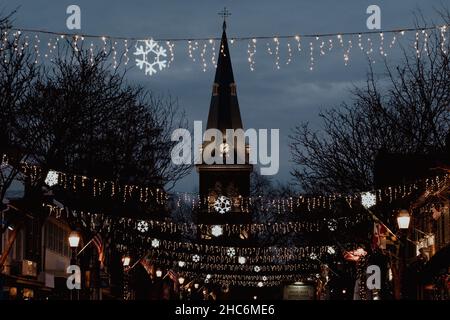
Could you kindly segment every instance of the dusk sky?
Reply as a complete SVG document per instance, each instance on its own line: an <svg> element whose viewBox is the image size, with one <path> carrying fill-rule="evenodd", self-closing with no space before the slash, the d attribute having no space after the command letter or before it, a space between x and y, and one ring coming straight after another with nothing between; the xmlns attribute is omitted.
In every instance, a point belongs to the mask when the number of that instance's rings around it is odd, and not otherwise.
<svg viewBox="0 0 450 320"><path fill-rule="evenodd" d="M66 7L75 3L81 7L81 29L78 33L147 38L202 38L221 37L222 20L217 14L225 5L232 14L228 21L227 37L311 34L368 31L366 25L366 8L372 4L380 5L382 30L412 27L414 23L414 10L422 10L423 15L437 24L441 22L435 10L446 3L441 0L368 1L364 0L340 1L283 1L253 0L249 1L189 0L150 0L131 1L103 0L91 1L9 0L0 2L0 7L5 13L19 7L14 23L15 27L41 29L59 32L73 32L66 28ZM344 65L342 48L337 48L323 56L316 56L314 71L309 71L309 53L306 40L303 44L303 52L296 51L296 43L290 40L293 51L292 62L286 66L287 52L287 41L280 40L280 70L276 70L274 57L267 53L267 42L274 48L273 41L263 39L257 43L255 70L251 72L247 60L247 41L236 41L230 48L240 107L245 128L280 128L280 171L273 179L284 183L292 181L289 173L291 168L288 136L294 126L308 120L320 131L319 111L349 100L350 96L349 89L365 82L368 64L365 56L354 41L348 66ZM214 70L211 66L211 50L207 50L208 68L204 73L198 58L195 63L188 57L187 42L176 42L175 59L170 67L150 77L135 67L127 73L128 82L141 84L158 95L169 94L178 99L179 107L185 110L191 126L194 120L206 120L210 101ZM194 173L178 183L176 190L181 191L197 191L198 175ZM388 52L389 63L395 63L399 50L397 46ZM377 45L374 45L375 69L382 72ZM385 42L391 42L391 35L387 35ZM404 39L403 45L412 44Z"/></svg>

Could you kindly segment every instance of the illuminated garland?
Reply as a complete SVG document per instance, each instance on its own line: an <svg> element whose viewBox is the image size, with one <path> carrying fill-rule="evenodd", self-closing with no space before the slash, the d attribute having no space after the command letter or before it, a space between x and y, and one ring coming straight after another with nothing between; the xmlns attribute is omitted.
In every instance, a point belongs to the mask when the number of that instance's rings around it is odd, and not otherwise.
<svg viewBox="0 0 450 320"><path fill-rule="evenodd" d="M274 246L262 247L234 247L237 256L242 256L252 258L263 259L270 263L274 261L286 260L294 258L299 259L309 257L313 253L319 256L326 253L329 247L324 245L322 246L283 247ZM157 255L164 253L175 255L184 255L191 258L193 254L212 255L222 256L227 260L227 251L231 246L222 246L188 242L182 242L166 240L158 240L158 249L153 249ZM152 242L150 238L148 239L149 246Z"/></svg>
<svg viewBox="0 0 450 320"><path fill-rule="evenodd" d="M369 192L374 195L376 204L386 201L390 203L396 200L404 198L423 187L428 192L439 189L450 182L450 173L423 179L411 183L387 187L371 191L354 194L336 194L311 196L307 195L299 195L295 197L277 198L256 196L252 197L245 197L238 195L231 198L232 208L244 213L261 212L271 212L281 214L289 214L320 209L331 210L337 201L346 201L351 208L356 203L361 203L362 197ZM52 175L52 182L65 190L75 192L79 191L88 192L95 197L106 197L123 201L139 201L145 203L155 203L160 206L167 206L174 205L179 208L187 205L193 210L199 210L205 208L210 212L214 211L215 197L207 196L202 199L198 194L184 193L167 194L163 189L133 185L123 185L117 182L98 179L81 175L69 174L53 170L50 170L47 175ZM25 163L21 163L21 171L33 180L42 179L44 170L38 166ZM7 155L2 156L2 166L8 164Z"/></svg>
<svg viewBox="0 0 450 320"><path fill-rule="evenodd" d="M46 182L51 181L50 187L58 186L65 190L68 190L75 193L80 192L88 192L94 197L106 197L119 200L124 203L131 200L139 201L143 203L155 203L163 206L166 202L166 194L162 189L126 184L121 184L117 182L88 177L83 175L69 174L53 170L47 172ZM41 167L25 163L21 163L21 171L32 179L32 181L42 179L44 171Z"/></svg>
<svg viewBox="0 0 450 320"><path fill-rule="evenodd" d="M76 192L84 187L84 191L90 191L94 197L104 196L121 199L125 202L129 200L135 200L147 203L151 200L162 206L168 206L171 202L177 207L190 206L192 210L199 210L206 207L209 212L214 212L215 197L207 196L202 199L198 194L185 193L167 194L161 189L155 189L133 185L121 185L116 182L97 179L79 175L71 175L51 170L57 174L58 184L66 190ZM346 201L349 207L353 207L354 203L361 203L361 197L368 192L363 192L356 194L339 194L311 196L307 195L300 195L296 197L282 198L274 198L257 196L249 197L236 196L232 198L232 207L244 213L250 213L255 211L264 212L272 212L280 214L288 214L319 209L331 210L337 201ZM396 200L405 198L420 189L420 185L424 184L425 189L430 191L438 189L450 181L450 173L417 181L413 183L387 187L369 192L374 195L376 204L386 201L390 203ZM35 177L39 168L35 166L28 167L25 172Z"/></svg>
<svg viewBox="0 0 450 320"><path fill-rule="evenodd" d="M128 233L136 233L142 236L150 234L158 234L162 233L171 234L180 234L189 235L201 233L205 234L210 233L211 225L207 224L182 223L154 220L150 219L120 218L98 214L80 210L67 210L58 206L49 204L43 204L55 218L64 218L79 217L88 224L91 229L96 230L100 232L121 231ZM293 233L314 232L336 232L343 229L347 229L367 220L368 215L362 214L355 214L350 217L349 216L337 217L332 216L327 218L321 217L311 221L270 222L264 223L240 224L221 224L224 236L238 235L244 233L253 235L270 234L285 235ZM95 220L99 215L103 218L100 226Z"/></svg>
<svg viewBox="0 0 450 320"><path fill-rule="evenodd" d="M349 65L352 49L362 52L372 60L377 56L384 58L388 55L388 50L393 49L406 34L414 35L411 39L412 45L418 58L424 55L429 55L428 40L432 33L436 33L440 41L439 45L443 53L447 54L448 25L437 25L439 26L396 29L381 31L315 34L302 34L267 36L229 37L232 46L237 42L244 42L247 49L248 63L251 71L255 70L255 56L256 52L266 51L269 56L273 57L275 69L280 70L282 65L290 65L296 55L304 55L308 61L308 70L314 70L318 58L327 55L333 50L339 50L342 55L344 66ZM122 61L125 67L143 48L137 44L147 41L153 41L156 45L161 47L166 57L167 68L173 63L175 55L175 43L184 43L186 54L194 63L198 63L204 72L216 67L215 57L217 44L221 39L216 37L204 38L161 38L157 39L134 37L119 37L107 35L74 34L32 29L20 29L14 28L4 32L3 40L0 44L0 49L8 39L12 40L16 50L22 52L25 48L30 47L34 50L36 58L35 63L39 62L44 58L52 60L60 44L68 42L76 53L84 48L93 56L94 49L100 52L111 52L112 67L117 68ZM128 52L133 48L137 48L133 55ZM266 50L261 50L261 45ZM389 34L390 38L386 39Z"/></svg>
<svg viewBox="0 0 450 320"><path fill-rule="evenodd" d="M277 265L286 264L301 264L306 260L312 262L323 257L328 254L328 249L330 246L306 246L304 247L274 248L267 247L257 248L252 248L245 250L240 250L240 248L235 248L237 252L236 257L230 257L226 255L221 255L214 252L208 252L200 250L188 253L172 251L168 249L154 249L148 250L149 256L167 259L175 259L175 261L183 261L188 262L193 261L194 255L199 255L200 261L204 264L239 264L239 257L244 257L246 262L241 265L250 265L273 264ZM262 250L253 251L250 249L260 249ZM311 259L315 255L316 259Z"/></svg>
<svg viewBox="0 0 450 320"><path fill-rule="evenodd" d="M263 274L267 273L294 272L299 272L303 273L308 272L316 272L319 268L319 266L311 263L287 264L272 265L254 264L249 265L245 264L244 265L236 264L222 264L218 263L214 264L210 263L198 263L187 261L183 261L184 263L183 267L179 267L178 261L167 259L153 259L150 261L158 267L171 268L179 268L177 269L184 272L192 271L210 271L215 272L219 271L224 272L248 272L253 273L256 266L260 268L259 273Z"/></svg>
<svg viewBox="0 0 450 320"><path fill-rule="evenodd" d="M182 274L190 275L194 275L200 278L208 279L215 280L213 279L222 280L237 280L242 279L248 281L260 281L264 275L259 275L237 274L226 274L214 273L216 274L197 273L193 274L189 272L179 272ZM299 274L284 274L282 275L267 275L267 281L281 281L293 278L298 280Z"/></svg>

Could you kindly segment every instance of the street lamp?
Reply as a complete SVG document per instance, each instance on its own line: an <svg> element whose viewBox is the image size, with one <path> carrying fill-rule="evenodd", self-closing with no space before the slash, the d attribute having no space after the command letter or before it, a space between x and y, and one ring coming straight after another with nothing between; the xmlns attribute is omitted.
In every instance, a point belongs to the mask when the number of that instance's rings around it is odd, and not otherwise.
<svg viewBox="0 0 450 320"><path fill-rule="evenodd" d="M181 276L178 279L178 280L180 287L179 296L180 300L183 300L184 298L184 289L183 285L185 281L185 278Z"/></svg>
<svg viewBox="0 0 450 320"><path fill-rule="evenodd" d="M408 211L404 209L401 209L397 217L398 228L404 230L409 228L410 220L411 219L410 215Z"/></svg>
<svg viewBox="0 0 450 320"><path fill-rule="evenodd" d="M129 280L128 276L127 267L130 265L131 259L129 255L126 255L122 257L123 271L124 275L123 280L123 287L124 285L123 294L123 298L124 300L128 300L130 299L129 284Z"/></svg>
<svg viewBox="0 0 450 320"><path fill-rule="evenodd" d="M400 261L399 259L400 267L400 282L401 280L400 289L401 298L405 298L405 275L407 267L407 232L410 223L411 217L409 213L406 209L402 209L398 214L397 219L398 227L400 230L401 241L400 242Z"/></svg>
<svg viewBox="0 0 450 320"><path fill-rule="evenodd" d="M124 256L122 259L123 267L128 267L130 265L131 259L129 256Z"/></svg>
<svg viewBox="0 0 450 320"><path fill-rule="evenodd" d="M78 248L80 240L80 236L78 232L76 231L72 231L69 235L68 239L69 243L69 245L72 251L71 264L72 265L76 265L76 255L77 257L76 249Z"/></svg>
<svg viewBox="0 0 450 320"><path fill-rule="evenodd" d="M72 231L69 235L68 239L70 248L71 248L71 257L70 264L73 265L77 265L77 249L79 245L80 240L80 236L78 232L76 231ZM70 299L73 300L75 299L73 289L70 293ZM78 295L78 300L79 298L79 296ZM79 292L77 294L79 295Z"/></svg>
<svg viewBox="0 0 450 320"><path fill-rule="evenodd" d="M77 248L79 244L80 238L79 233L76 231L72 231L69 235L69 239L68 237L70 247L73 248Z"/></svg>

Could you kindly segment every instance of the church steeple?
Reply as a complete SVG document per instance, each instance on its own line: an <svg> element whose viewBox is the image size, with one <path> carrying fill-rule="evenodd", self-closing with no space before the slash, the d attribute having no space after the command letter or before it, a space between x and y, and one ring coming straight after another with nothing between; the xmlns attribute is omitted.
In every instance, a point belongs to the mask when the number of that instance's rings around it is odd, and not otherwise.
<svg viewBox="0 0 450 320"><path fill-rule="evenodd" d="M247 200L242 200L250 196L250 175L254 166L248 162L248 147L242 143L227 142L226 129L243 129L237 96L226 32L227 25L224 19L230 15L226 8L219 14L224 17L223 30L215 75L207 125L207 129L217 129L222 131L224 140L222 144L224 148L220 150L223 161L222 163L208 163L204 161L196 166L199 176L199 191L201 199L207 199L199 209L197 217L198 222L206 226L229 224L250 224L252 220L251 214L237 214L247 210ZM231 247L249 239L249 234L244 232L238 236L217 237L212 234L211 228L204 228L199 234L200 238L209 242L228 243ZM226 214L221 214L214 209L214 202L221 196L229 198L231 202L230 211ZM206 149L213 141L205 141L200 147L203 156ZM238 148L245 148L245 163L237 160L238 154L242 154L242 149ZM214 154L219 151L214 148ZM232 153L234 158L230 157Z"/></svg>
<svg viewBox="0 0 450 320"><path fill-rule="evenodd" d="M214 83L207 124L207 129L213 128L221 130L224 134L226 129L234 129L243 128L238 101L236 91L236 86L233 73L226 32L226 23L224 19L223 25L223 29Z"/></svg>

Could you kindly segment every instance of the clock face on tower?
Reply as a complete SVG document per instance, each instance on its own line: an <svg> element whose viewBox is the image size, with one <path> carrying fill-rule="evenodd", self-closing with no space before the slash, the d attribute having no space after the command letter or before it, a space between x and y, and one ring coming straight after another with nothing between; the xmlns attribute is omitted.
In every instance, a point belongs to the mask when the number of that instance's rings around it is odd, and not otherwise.
<svg viewBox="0 0 450 320"><path fill-rule="evenodd" d="M219 147L220 149L221 154L228 154L230 150L230 148L229 144L225 143L221 143Z"/></svg>

